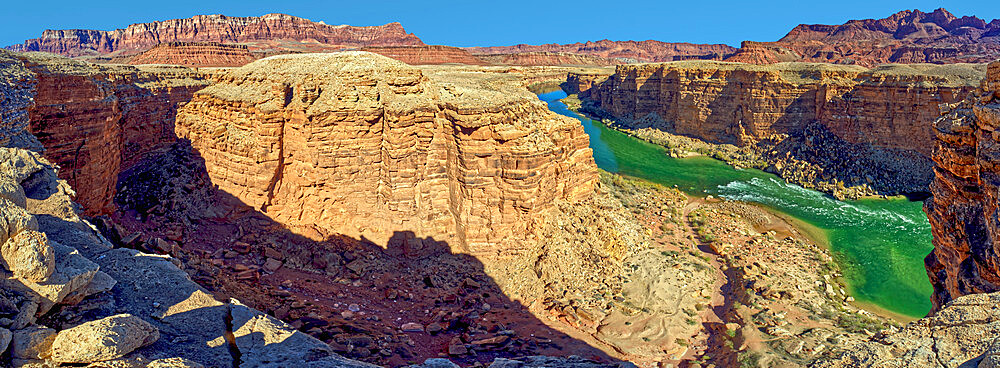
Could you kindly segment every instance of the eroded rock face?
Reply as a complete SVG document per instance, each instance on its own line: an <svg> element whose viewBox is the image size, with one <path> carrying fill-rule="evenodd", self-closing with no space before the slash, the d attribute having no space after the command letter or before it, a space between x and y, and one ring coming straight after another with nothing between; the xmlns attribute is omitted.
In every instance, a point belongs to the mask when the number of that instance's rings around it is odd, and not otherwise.
<svg viewBox="0 0 1000 368"><path fill-rule="evenodd" d="M935 179L931 185L932 198L924 205L933 229L935 250L925 260L935 292L933 302L937 308L957 297L968 294L1000 291L1000 258L997 247L997 237L1000 233L1000 224L997 219L998 202L997 193L1000 182L1000 155L998 151L998 137L995 131L1000 124L1000 105L998 101L1000 86L1000 63L991 63L981 91L960 102L942 107L943 116L935 123L937 142L933 155Z"/></svg>
<svg viewBox="0 0 1000 368"><path fill-rule="evenodd" d="M27 110L30 121L28 128L45 146L45 157L61 167L59 174L79 192L75 200L83 206L87 214L108 213L111 209L111 199L114 195L118 174L147 153L162 150L174 143L173 122L178 105L190 99L193 93L208 84L192 70L178 67L151 67L101 66L48 55L27 53L15 55L34 76L34 105Z"/></svg>
<svg viewBox="0 0 1000 368"><path fill-rule="evenodd" d="M932 123L939 115L938 104L957 101L974 88L984 71L983 65L890 65L867 69L861 67L820 64L789 63L766 66L716 62L676 62L662 64L620 65L606 81L601 74L570 74L567 85L628 128L636 129L648 127L718 143L729 143L741 146L756 144L765 140L782 141L777 136L801 135L817 123L823 132L830 132L845 143L858 146L855 151L884 150L892 154L882 154L886 167L901 168L909 182L880 188L880 192L923 191L930 179L930 156L934 137ZM863 176L860 182L847 185L865 184ZM832 156L845 152L828 152Z"/></svg>
<svg viewBox="0 0 1000 368"><path fill-rule="evenodd" d="M171 42L159 44L148 50L134 56L123 58L126 63L132 65L155 64L162 64L179 65L193 67L239 67L257 59L247 46L241 45L224 44L215 42Z"/></svg>
<svg viewBox="0 0 1000 368"><path fill-rule="evenodd" d="M201 91L177 114L177 136L190 140L193 147L204 159L213 183L249 205L313 238L337 233L370 240L408 254L418 254L427 246L418 239L432 238L462 252L488 256L511 256L518 251L536 214L549 207L554 199L576 200L588 194L597 175L585 133L576 121L555 115L519 84L487 79L483 72L424 72L385 57L359 51L322 55L286 55L264 59L219 76L218 83Z"/></svg>
<svg viewBox="0 0 1000 368"><path fill-rule="evenodd" d="M534 51L536 52L526 52L491 54L478 54L477 57L492 64L505 65L528 66L606 66L622 64L626 64L633 61L632 59L614 58L564 52Z"/></svg>
<svg viewBox="0 0 1000 368"><path fill-rule="evenodd" d="M135 53L143 51L161 43L178 41L187 42L260 43L259 47L271 46L282 47L281 41L309 41L331 47L378 45L423 45L420 39L412 34L408 34L399 23L368 27L332 26L284 14L268 14L258 17L229 17L222 15L201 15L185 19L178 19L130 25L126 28L109 31L87 30L46 30L39 39L26 40L24 44L10 47L14 51L42 51L68 56L119 53Z"/></svg>

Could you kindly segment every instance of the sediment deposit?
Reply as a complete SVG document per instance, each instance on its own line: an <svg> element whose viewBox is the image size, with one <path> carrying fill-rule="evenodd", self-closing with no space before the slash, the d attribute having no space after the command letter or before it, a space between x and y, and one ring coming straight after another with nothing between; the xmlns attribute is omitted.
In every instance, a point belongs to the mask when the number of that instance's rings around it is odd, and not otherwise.
<svg viewBox="0 0 1000 368"><path fill-rule="evenodd" d="M719 143L759 147L772 167L781 156L824 165L805 182L826 182L834 187L871 186L875 193L892 194L923 191L930 180L930 155L933 144L932 121L939 115L937 104L957 101L974 88L984 69L983 65L890 65L869 69L853 66L790 63L767 66L714 62L676 62L660 64L622 65L606 81L600 73L570 75L565 87L591 103L585 107L594 115L614 118L616 123L630 129L651 128ZM836 168L843 161L846 170L865 160L881 161L879 169L888 172L845 172ZM779 166L769 169L788 177ZM823 149L824 145L851 149Z"/></svg>
<svg viewBox="0 0 1000 368"><path fill-rule="evenodd" d="M458 64L475 65L484 65L486 62L474 56L465 49L450 46L430 45L428 46L370 46L361 48L358 50L379 54L412 65Z"/></svg>
<svg viewBox="0 0 1000 368"><path fill-rule="evenodd" d="M369 53L349 52L325 55L291 55L268 58L220 76L220 82L201 91L177 115L177 135L188 140L205 160L213 183L253 207L292 227L314 227L321 235L338 233L386 244L395 231L414 231L416 238L432 238L477 256L515 256L535 215L557 199L577 200L589 193L596 171L584 131L575 121L553 114L521 86L481 78L475 72L453 77L445 73L426 73L391 59ZM408 238L405 246L417 253L424 245Z"/></svg>

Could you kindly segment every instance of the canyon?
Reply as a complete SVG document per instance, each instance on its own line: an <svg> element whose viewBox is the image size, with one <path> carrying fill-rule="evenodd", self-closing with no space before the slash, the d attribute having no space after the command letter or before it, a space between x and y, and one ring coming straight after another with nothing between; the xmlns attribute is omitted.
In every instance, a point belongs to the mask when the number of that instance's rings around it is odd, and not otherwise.
<svg viewBox="0 0 1000 368"><path fill-rule="evenodd" d="M931 151L934 144L933 121L939 116L938 105L958 101L975 88L984 73L984 65L962 64L941 66L919 65L888 65L870 69L854 66L838 66L826 64L788 63L766 66L720 62L687 61L670 63L617 66L613 73L570 74L566 83L567 90L576 93L585 103L585 110L598 117L605 117L628 129L647 129L696 138L714 143L749 147L757 157L735 161L742 166L759 167L779 174L787 180L842 196L853 196L849 188L862 187L859 194L901 194L926 191L931 178ZM838 146L844 149L826 149Z"/></svg>
<svg viewBox="0 0 1000 368"><path fill-rule="evenodd" d="M991 367L1000 364L998 289L996 141L1000 114L1000 62L992 63L997 23L938 11L904 11L885 19L797 27L777 43L746 42L738 49L724 45L622 41L464 48L426 44L396 23L373 27L332 26L282 14L242 18L213 15L133 25L116 31L54 30L0 52L0 347L0 364L18 367L73 366L100 367L558 367L575 368L780 366L785 367ZM924 262L933 292L930 316L904 316L864 295L851 278L861 263L834 246L840 235L802 212L893 218L872 225L933 233L933 250ZM799 195L783 205L731 194L740 185L772 186ZM916 222L891 204L905 202L920 217ZM894 270L875 275L904 289ZM889 250L914 253L915 244Z"/></svg>

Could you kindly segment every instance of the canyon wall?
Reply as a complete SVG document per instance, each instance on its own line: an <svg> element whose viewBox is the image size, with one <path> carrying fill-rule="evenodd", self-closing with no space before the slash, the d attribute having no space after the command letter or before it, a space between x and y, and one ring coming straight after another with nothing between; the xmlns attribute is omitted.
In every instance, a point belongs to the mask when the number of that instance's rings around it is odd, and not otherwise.
<svg viewBox="0 0 1000 368"><path fill-rule="evenodd" d="M255 55L249 51L248 47L244 45L236 45L211 42L170 42L158 45L137 55L112 59L112 62L135 65L154 64L166 64L193 67L236 67L244 65L258 59Z"/></svg>
<svg viewBox="0 0 1000 368"><path fill-rule="evenodd" d="M286 55L263 59L218 76L219 82L201 91L178 113L176 130L204 159L212 182L250 206L308 236L323 237L338 233L419 254L428 241L447 242L455 251L494 258L515 256L523 247L534 219L557 199L575 201L589 195L597 174L586 135L576 121L552 113L520 84L483 73L414 68L388 58L360 51L323 55ZM395 233L411 233L405 240L391 237Z"/></svg>
<svg viewBox="0 0 1000 368"><path fill-rule="evenodd" d="M721 62L686 61L660 64L619 65L613 75L606 77L600 73L570 73L564 88L585 98L596 115L613 117L617 123L628 129L650 128L718 143L749 147L767 162L753 165L778 173L787 179L839 195L842 187L862 187L861 192L846 196L924 192L932 177L930 156L934 143L933 122L939 114L938 104L957 101L973 90L984 72L984 65L975 64L935 65L886 65L870 69L857 66L841 66L828 64L784 63L767 66ZM786 168L804 163L815 167L800 173Z"/></svg>
<svg viewBox="0 0 1000 368"><path fill-rule="evenodd" d="M15 55L33 75L36 82L33 91L34 103L27 111L30 122L28 129L45 147L44 156L60 167L59 175L74 187L78 194L75 199L90 215L110 212L119 173L149 152L163 150L174 142L173 121L178 105L190 99L194 92L208 84L192 70L179 67L152 67L100 66L49 55L28 53Z"/></svg>
<svg viewBox="0 0 1000 368"><path fill-rule="evenodd" d="M933 154L935 178L931 185L933 197L924 204L933 229L935 249L925 261L935 291L933 301L936 308L961 295L1000 291L1000 252L997 247L1000 224L997 219L1000 182L1000 148L996 131L1000 123L1000 63L991 63L982 85L982 90L965 100L942 107L943 116L936 122L937 144Z"/></svg>
<svg viewBox="0 0 1000 368"><path fill-rule="evenodd" d="M670 43L652 40L640 41L622 41L600 40L569 44L554 44L534 45L522 44L511 46L481 47L473 47L467 48L475 54L509 54L531 52L549 52L566 53L595 56L612 59L622 59L646 62L658 62L682 60L720 60L736 51L732 46L721 44Z"/></svg>
<svg viewBox="0 0 1000 368"><path fill-rule="evenodd" d="M14 146L13 141L24 135L29 122L27 109L33 102L34 88L36 81L33 75L24 67L24 63L11 52L0 50L0 85L5 86L0 91L0 146Z"/></svg>
<svg viewBox="0 0 1000 368"><path fill-rule="evenodd" d="M361 48L358 50L375 53L401 61L408 64L416 65L452 64L451 63L471 65L483 65L487 63L474 56L465 49L449 46L430 45L426 46L370 46Z"/></svg>
<svg viewBox="0 0 1000 368"><path fill-rule="evenodd" d="M259 48L283 48L283 41L293 43L287 46L293 48L299 43L353 47L371 45L423 45L417 36L407 33L399 23L390 23L382 26L358 27L343 25L334 26L284 14L267 14L259 17L230 17L222 15L200 15L185 19L177 19L147 23L132 24L126 28L109 31L87 30L45 30L40 38L28 40L22 44L9 47L12 51L42 51L68 56L120 53L137 53L162 43L182 41L189 42L250 43Z"/></svg>
<svg viewBox="0 0 1000 368"><path fill-rule="evenodd" d="M622 64L627 64L630 60L562 52L554 52L538 51L536 52L523 52L496 54L476 54L475 56L491 64L519 66L606 66Z"/></svg>

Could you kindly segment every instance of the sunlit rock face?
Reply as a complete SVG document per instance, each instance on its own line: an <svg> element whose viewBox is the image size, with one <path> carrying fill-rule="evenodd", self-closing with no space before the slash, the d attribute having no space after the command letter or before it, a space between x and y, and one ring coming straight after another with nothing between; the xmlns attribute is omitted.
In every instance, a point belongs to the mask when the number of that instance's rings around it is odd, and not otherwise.
<svg viewBox="0 0 1000 368"><path fill-rule="evenodd" d="M456 251L491 257L515 256L527 246L526 240L540 212L550 207L555 199L578 200L590 194L597 174L586 135L578 122L552 113L519 83L489 79L484 73L423 71L385 57L362 51L322 55L287 55L264 59L217 76L218 83L197 93L178 113L176 131L203 157L214 185L305 235L320 238L338 233L387 245L395 232L414 234L412 238L392 238L412 253L424 248L421 237L446 242Z"/></svg>

